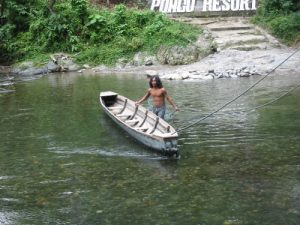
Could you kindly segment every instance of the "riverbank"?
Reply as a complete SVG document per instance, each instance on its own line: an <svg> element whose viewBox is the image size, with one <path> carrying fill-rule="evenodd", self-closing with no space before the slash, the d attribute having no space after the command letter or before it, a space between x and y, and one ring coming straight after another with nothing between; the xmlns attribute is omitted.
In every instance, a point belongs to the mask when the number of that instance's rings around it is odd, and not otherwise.
<svg viewBox="0 0 300 225"><path fill-rule="evenodd" d="M121 68L111 68L103 66L92 68L81 68L76 72L85 75L96 74L121 74L150 75L158 75L163 79L174 80L197 81L201 81L211 79L223 79L230 78L247 77L255 75L265 75L284 62L279 68L277 68L275 72L279 74L282 72L292 74L300 70L300 53L299 51L291 57L290 56L297 50L297 46L292 48L286 47L267 49L258 49L250 51L244 51L229 49L222 50L208 56L197 62L187 65L166 65L136 66ZM10 75L8 74L1 76L1 80L0 84L2 88L1 93L7 93L12 91L13 84L19 80L26 80L37 79L42 76L49 74L47 73L37 75L31 74L20 76ZM289 57L290 57L285 63L284 61Z"/></svg>
<svg viewBox="0 0 300 225"><path fill-rule="evenodd" d="M299 43L293 47L289 47L283 44L277 39L261 28L251 23L250 17L204 18L174 18L177 20L198 26L205 31L207 37L211 38L214 45L217 51L198 61L187 65L176 65L178 66L163 65L126 68L105 68L93 69L92 72L97 73L131 73L151 75L158 74L164 79L175 80L203 80L221 78L227 78L248 77L254 75L265 75L285 60L299 48ZM292 57L279 68L277 70L283 69L293 71L299 70L300 60L299 52ZM91 71L87 71L89 74Z"/></svg>
<svg viewBox="0 0 300 225"><path fill-rule="evenodd" d="M159 75L162 79L177 80L201 80L225 78L229 78L248 77L254 75L265 75L275 68L289 57L300 46L288 47L281 43L265 31L251 23L249 18L241 18L236 17L232 18L175 18L178 20L196 25L205 30L204 33L194 44L202 47L205 55L199 56L196 62L183 65L173 65L160 63L154 56L150 57L141 53L137 53L132 62L122 61L122 59L113 67L102 65L92 67L87 64L80 66L73 62L72 57L66 54L54 54L49 57L50 61L37 68L32 62L26 62L19 65L10 71L7 67L3 67L4 74L6 78L1 79L1 86L8 86L14 83L14 76L20 76L26 79L31 76L35 77L44 75L54 72L72 72L76 71L83 74L124 74L128 73L140 75ZM298 52L280 67L276 71L284 70L295 71L299 71L300 67L300 53ZM185 54L179 55L184 50L175 48L175 51L170 54L160 61L172 61L177 60L186 61L192 51L186 51ZM217 51L211 55L209 52L214 45ZM196 61L194 56L192 61ZM163 54L159 56L161 59Z"/></svg>
<svg viewBox="0 0 300 225"><path fill-rule="evenodd" d="M132 73L142 75L159 75L162 79L177 80L203 80L221 78L227 78L248 77L254 75L265 75L275 68L297 50L296 48L286 48L263 50L244 51L232 50L226 50L210 55L198 62L187 65L176 66L164 65L153 66L149 67L145 66L130 68L116 69L118 68L88 69L80 72L88 74L91 73L97 74L106 73L104 74L117 73L121 74L126 73ZM294 71L300 71L300 51L294 55L286 62L275 71L283 70Z"/></svg>

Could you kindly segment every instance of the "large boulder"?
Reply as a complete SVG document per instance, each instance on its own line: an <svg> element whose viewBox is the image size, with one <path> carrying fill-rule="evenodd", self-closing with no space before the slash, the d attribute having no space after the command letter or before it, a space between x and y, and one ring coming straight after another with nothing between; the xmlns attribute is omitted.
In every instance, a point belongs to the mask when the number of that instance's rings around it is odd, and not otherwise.
<svg viewBox="0 0 300 225"><path fill-rule="evenodd" d="M51 60L45 65L36 65L34 62L30 61L24 62L20 64L16 65L13 66L12 73L18 75L24 76L28 76L44 74L51 72L59 72L78 71L80 68L80 66L73 62L72 58L68 55L64 53L57 53L50 56Z"/></svg>
<svg viewBox="0 0 300 225"><path fill-rule="evenodd" d="M47 65L48 70L51 72L59 72L61 68L60 67L57 63L55 63L52 61L50 61Z"/></svg>
<svg viewBox="0 0 300 225"><path fill-rule="evenodd" d="M205 57L215 51L213 41L212 43L211 39L205 36L201 36L195 43L190 44L185 47L179 46L169 47L161 46L157 54L157 58L158 60L161 64L180 65L185 65L193 63Z"/></svg>
<svg viewBox="0 0 300 225"><path fill-rule="evenodd" d="M161 51L163 52L163 56L157 57L163 60L160 62L172 65L184 65L189 64L193 62L197 61L199 53L197 49L197 47L193 46L189 45L191 46L184 47L176 46L166 49L168 50Z"/></svg>
<svg viewBox="0 0 300 225"><path fill-rule="evenodd" d="M135 54L132 61L132 65L135 66L148 66L155 65L157 64L157 60L155 56L151 55L150 55L146 52L139 52Z"/></svg>
<svg viewBox="0 0 300 225"><path fill-rule="evenodd" d="M48 70L47 66L43 65L39 66L40 65L35 65L34 62L30 61L26 62L24 62L20 64L13 66L12 73L17 75L26 76L38 75L42 74L46 74L48 71Z"/></svg>
<svg viewBox="0 0 300 225"><path fill-rule="evenodd" d="M50 56L54 64L58 65L58 71L64 72L71 71L78 71L80 68L80 66L74 62L72 58L67 54L63 53L56 53Z"/></svg>

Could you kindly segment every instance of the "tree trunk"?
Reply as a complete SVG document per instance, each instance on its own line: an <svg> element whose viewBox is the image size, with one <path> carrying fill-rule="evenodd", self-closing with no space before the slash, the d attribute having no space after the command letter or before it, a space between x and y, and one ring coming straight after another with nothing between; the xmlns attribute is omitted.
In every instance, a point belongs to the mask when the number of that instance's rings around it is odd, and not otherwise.
<svg viewBox="0 0 300 225"><path fill-rule="evenodd" d="M56 2L56 0L49 0L49 10L51 13L55 13L54 12L53 8Z"/></svg>
<svg viewBox="0 0 300 225"><path fill-rule="evenodd" d="M0 24L2 25L4 22L4 17L3 19L4 14L5 2L5 0L0 0Z"/></svg>

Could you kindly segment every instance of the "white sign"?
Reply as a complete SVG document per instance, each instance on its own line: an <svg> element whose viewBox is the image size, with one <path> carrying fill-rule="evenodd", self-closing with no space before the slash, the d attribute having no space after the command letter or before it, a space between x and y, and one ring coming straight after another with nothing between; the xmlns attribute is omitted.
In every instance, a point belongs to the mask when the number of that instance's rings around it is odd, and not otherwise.
<svg viewBox="0 0 300 225"><path fill-rule="evenodd" d="M195 5L195 0L152 0L151 9L152 10L154 10L158 8L160 12L170 13L175 12L190 12L194 11Z"/></svg>
<svg viewBox="0 0 300 225"><path fill-rule="evenodd" d="M207 12L210 11L240 11L255 10L257 9L256 4L256 0L203 0L200 4L202 3L202 9L199 10L202 11ZM152 0L151 9L152 10L157 10L161 12L167 13L182 12L190 12L195 11L196 1L198 0Z"/></svg>
<svg viewBox="0 0 300 225"><path fill-rule="evenodd" d="M252 10L256 10L256 0L204 0L203 3L203 7L202 11L237 11ZM251 4L251 8L250 6Z"/></svg>

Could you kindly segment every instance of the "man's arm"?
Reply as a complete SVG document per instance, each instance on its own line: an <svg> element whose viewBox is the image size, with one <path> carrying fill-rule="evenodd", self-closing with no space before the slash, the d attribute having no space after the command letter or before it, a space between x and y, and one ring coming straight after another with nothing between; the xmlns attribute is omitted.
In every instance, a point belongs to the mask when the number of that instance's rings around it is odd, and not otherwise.
<svg viewBox="0 0 300 225"><path fill-rule="evenodd" d="M179 109L176 105L172 98L168 95L166 90L164 88L164 95L168 101L174 108L176 111L179 111Z"/></svg>
<svg viewBox="0 0 300 225"><path fill-rule="evenodd" d="M136 101L136 103L137 105L142 103L149 98L150 94L150 88L147 92L140 100Z"/></svg>

